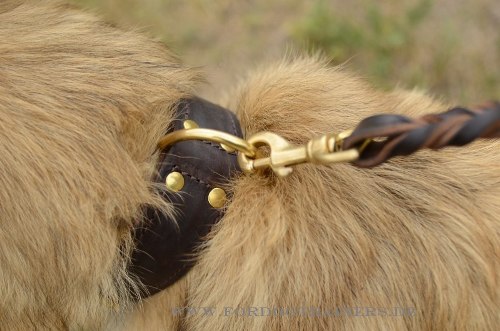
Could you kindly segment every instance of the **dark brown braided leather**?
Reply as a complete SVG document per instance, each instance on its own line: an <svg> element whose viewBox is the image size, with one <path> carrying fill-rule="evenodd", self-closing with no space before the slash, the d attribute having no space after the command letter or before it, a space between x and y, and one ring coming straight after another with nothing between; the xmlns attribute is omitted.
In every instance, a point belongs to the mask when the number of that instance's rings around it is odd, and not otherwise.
<svg viewBox="0 0 500 331"><path fill-rule="evenodd" d="M423 148L439 149L448 146L463 146L479 138L500 138L500 102L491 102L471 109L457 107L440 114L429 114L417 119L412 119L399 115L377 115L365 119L360 123L349 137L344 140L343 149L348 149L359 146L367 139L375 139L366 146L361 153L360 157L354 164L360 167L374 167L395 156L411 154Z"/></svg>

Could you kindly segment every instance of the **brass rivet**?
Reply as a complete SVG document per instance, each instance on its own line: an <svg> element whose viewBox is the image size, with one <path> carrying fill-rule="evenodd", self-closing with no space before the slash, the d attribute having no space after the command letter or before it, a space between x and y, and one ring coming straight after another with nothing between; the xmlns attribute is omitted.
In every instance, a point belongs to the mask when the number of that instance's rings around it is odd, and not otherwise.
<svg viewBox="0 0 500 331"><path fill-rule="evenodd" d="M215 208L219 208L223 207L226 201L226 195L225 191L220 188L214 188L209 192L208 196L208 200L211 206Z"/></svg>
<svg viewBox="0 0 500 331"><path fill-rule="evenodd" d="M184 179L181 173L177 172L171 172L166 178L166 187L170 190L174 192L180 191L183 188L184 184Z"/></svg>
<svg viewBox="0 0 500 331"><path fill-rule="evenodd" d="M221 143L220 146L226 151L230 153L235 151L236 150L226 145Z"/></svg>
<svg viewBox="0 0 500 331"><path fill-rule="evenodd" d="M183 123L184 129L191 129L200 127L198 125L195 121L191 120L185 120Z"/></svg>

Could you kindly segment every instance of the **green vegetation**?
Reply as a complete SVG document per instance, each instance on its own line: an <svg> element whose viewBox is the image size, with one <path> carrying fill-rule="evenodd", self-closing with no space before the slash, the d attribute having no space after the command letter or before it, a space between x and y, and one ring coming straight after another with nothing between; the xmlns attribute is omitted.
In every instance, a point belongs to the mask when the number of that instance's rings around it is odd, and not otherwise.
<svg viewBox="0 0 500 331"><path fill-rule="evenodd" d="M385 15L377 4L367 2L362 24L358 24L348 19L343 19L339 17L328 7L324 1L318 1L311 12L296 26L294 37L301 42L305 41L317 48L323 50L338 63L348 61L352 56L355 67L359 65L380 85L390 87L388 77L398 77L405 58L411 61L412 48L416 46L414 42L414 32L418 26L429 14L432 2L428 0L421 0L416 5L403 11L402 15ZM413 71L406 74L404 81L411 81L417 84L422 83L418 71Z"/></svg>
<svg viewBox="0 0 500 331"><path fill-rule="evenodd" d="M458 3L454 0L402 0L396 1L346 0L260 0L240 1L218 0L69 0L75 4L100 12L111 22L124 26L143 29L170 46L190 65L204 67L210 84L202 92L209 95L232 83L236 77L256 64L278 56L290 48L320 51L333 58L332 64L348 63L350 69L358 72L379 87L389 89L396 87L424 89L454 102L473 103L500 97L500 3L496 0L466 0Z"/></svg>

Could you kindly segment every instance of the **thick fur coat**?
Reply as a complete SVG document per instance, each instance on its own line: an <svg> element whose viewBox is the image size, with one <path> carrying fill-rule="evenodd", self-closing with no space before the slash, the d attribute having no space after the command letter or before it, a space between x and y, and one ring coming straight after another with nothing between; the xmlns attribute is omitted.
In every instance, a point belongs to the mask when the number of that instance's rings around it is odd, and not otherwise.
<svg viewBox="0 0 500 331"><path fill-rule="evenodd" d="M157 159L156 144L170 124L172 110L180 98L193 94L197 73L185 67L160 45L136 33L120 31L87 14L52 1L0 1L0 330L93 330L97 329L192 330L495 330L500 323L500 141L478 142L464 148L450 148L439 152L423 151L411 157L397 158L375 169L360 169L346 163L328 166L301 165L289 177L241 176L232 183L233 195L223 219L215 226L194 270L172 287L136 304L128 289L141 287L125 272L133 245L130 231L141 224L141 205L153 204L172 212L154 193L151 182ZM265 130L279 134L298 144L318 135L352 128L362 119L372 114L397 113L412 116L444 111L447 106L418 92L378 92L342 68L333 68L317 57L293 57L255 70L220 102L238 115L246 136ZM381 312L359 316L253 316L223 313L225 307L239 308L266 307L288 308L309 307L332 309L339 307L413 307L411 316L384 316ZM216 307L216 315L172 314L173 307Z"/></svg>

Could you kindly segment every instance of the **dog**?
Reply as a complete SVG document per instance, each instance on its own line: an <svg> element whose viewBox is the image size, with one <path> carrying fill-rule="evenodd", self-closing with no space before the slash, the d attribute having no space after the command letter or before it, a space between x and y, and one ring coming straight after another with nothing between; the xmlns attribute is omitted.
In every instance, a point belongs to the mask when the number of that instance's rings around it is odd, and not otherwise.
<svg viewBox="0 0 500 331"><path fill-rule="evenodd" d="M137 33L118 29L92 15L56 1L6 1L0 2L0 202L0 325L3 330L142 330L495 330L500 324L500 220L500 141L479 141L462 148L447 148L438 152L425 150L408 157L395 158L373 169L362 169L349 164L296 166L291 176L240 175L230 181L231 196L221 220L213 227L192 269L174 284L152 296L136 299L141 284L127 269L136 246L132 231L145 223L142 206L149 204L174 217L174 207L160 197L152 180L160 155L157 146L173 119L179 100L195 95L201 73L182 64L163 45ZM343 67L331 67L321 56L291 56L255 69L218 103L236 114L246 138L260 131L271 131L301 145L317 135L353 129L364 117L389 112L413 117L445 111L450 106L417 91L378 91ZM201 313L174 313L177 306L200 308ZM202 308L216 309L206 314Z"/></svg>

